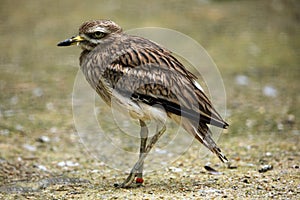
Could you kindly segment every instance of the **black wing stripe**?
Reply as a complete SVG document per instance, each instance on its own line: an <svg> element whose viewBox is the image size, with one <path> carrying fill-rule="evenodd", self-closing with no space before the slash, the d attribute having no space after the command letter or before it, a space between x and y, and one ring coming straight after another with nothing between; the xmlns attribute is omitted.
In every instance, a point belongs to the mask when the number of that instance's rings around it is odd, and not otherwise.
<svg viewBox="0 0 300 200"><path fill-rule="evenodd" d="M167 112L170 112L179 116L185 117L197 123L201 122L204 123L213 125L222 128L226 128L227 126L228 125L223 122L222 122L215 120L214 119L204 115L202 115L195 111L172 102L168 101L164 99L141 94L137 93L133 93L130 98L135 101L139 101L149 105L152 106L159 105L163 107Z"/></svg>

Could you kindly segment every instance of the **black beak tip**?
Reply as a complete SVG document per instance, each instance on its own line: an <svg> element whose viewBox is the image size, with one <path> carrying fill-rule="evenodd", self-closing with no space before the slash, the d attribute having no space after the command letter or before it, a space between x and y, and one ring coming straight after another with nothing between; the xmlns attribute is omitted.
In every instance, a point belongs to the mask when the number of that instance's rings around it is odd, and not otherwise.
<svg viewBox="0 0 300 200"><path fill-rule="evenodd" d="M63 41L62 41L57 44L57 46L70 46L72 44L72 40L71 39L67 39Z"/></svg>
<svg viewBox="0 0 300 200"><path fill-rule="evenodd" d="M60 42L56 45L59 46L64 46L62 42Z"/></svg>

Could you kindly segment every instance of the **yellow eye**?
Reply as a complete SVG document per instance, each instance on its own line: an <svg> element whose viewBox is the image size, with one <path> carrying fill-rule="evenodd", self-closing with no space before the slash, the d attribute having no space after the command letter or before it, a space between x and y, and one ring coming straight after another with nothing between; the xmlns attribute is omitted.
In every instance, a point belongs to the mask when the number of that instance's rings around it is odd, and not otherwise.
<svg viewBox="0 0 300 200"><path fill-rule="evenodd" d="M99 31L95 31L97 32L94 32L94 37L96 38L100 38L104 36L104 33Z"/></svg>

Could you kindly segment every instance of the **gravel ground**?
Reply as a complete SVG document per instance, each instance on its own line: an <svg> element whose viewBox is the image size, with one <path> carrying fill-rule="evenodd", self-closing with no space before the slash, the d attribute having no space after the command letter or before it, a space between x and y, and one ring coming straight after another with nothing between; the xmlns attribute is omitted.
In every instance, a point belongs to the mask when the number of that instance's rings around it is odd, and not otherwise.
<svg viewBox="0 0 300 200"><path fill-rule="evenodd" d="M299 143L299 135L290 132L288 138L282 133L268 135L263 134L252 137L243 135L237 136L224 135L219 142L230 159L231 163L227 167L212 156L198 160L197 144L193 145L188 151L172 164L160 170L146 173L144 186L136 188L122 189L117 189L112 185L125 179L126 174L107 167L91 158L85 153L80 145L70 146L64 154L67 155L75 152L76 157L70 156L74 161L69 161L68 165L62 166L56 162L48 162L44 159L51 159L56 160L54 151L45 156L17 158L19 160L0 160L1 171L0 176L1 180L0 195L3 199L14 199L18 198L35 199L150 199L212 199L216 198L241 199L256 199L265 198L288 199L298 199L300 194ZM204 166L210 166L213 170L208 170ZM5 148L2 144L1 149Z"/></svg>

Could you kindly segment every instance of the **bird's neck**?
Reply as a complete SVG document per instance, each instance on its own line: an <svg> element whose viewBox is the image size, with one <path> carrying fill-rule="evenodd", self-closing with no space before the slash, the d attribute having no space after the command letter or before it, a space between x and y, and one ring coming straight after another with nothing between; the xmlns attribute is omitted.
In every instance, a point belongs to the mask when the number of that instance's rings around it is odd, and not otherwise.
<svg viewBox="0 0 300 200"><path fill-rule="evenodd" d="M90 51L91 50L86 50L86 49L82 51L79 59L80 63L80 67L81 66L83 61L86 56Z"/></svg>

